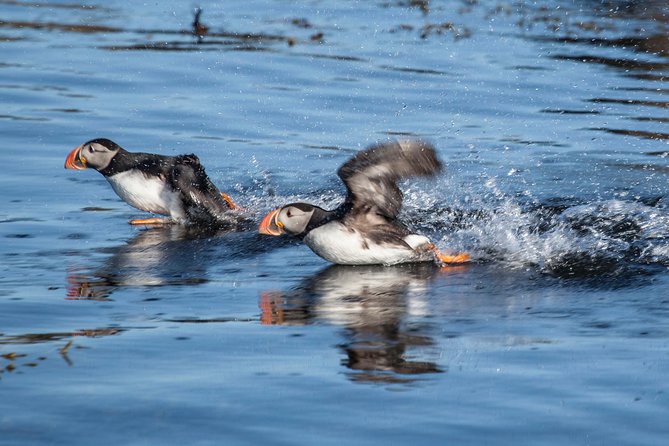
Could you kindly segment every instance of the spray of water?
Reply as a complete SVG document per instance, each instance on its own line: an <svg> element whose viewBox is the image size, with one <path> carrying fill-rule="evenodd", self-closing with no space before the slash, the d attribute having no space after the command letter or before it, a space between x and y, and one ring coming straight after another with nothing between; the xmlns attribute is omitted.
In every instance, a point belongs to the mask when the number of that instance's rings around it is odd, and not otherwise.
<svg viewBox="0 0 669 446"><path fill-rule="evenodd" d="M474 194L468 187L454 187L451 179L446 179L436 188L427 189L418 185L409 185L405 195L405 218L430 234L441 248L469 252L476 261L501 263L510 268L536 268L544 272L565 276L592 276L600 274L620 274L649 267L669 265L669 210L660 202L649 204L637 201L607 200L583 204L546 204L533 199L529 193L522 194L522 199L504 193L498 186L496 177L487 177L482 180L481 192Z"/></svg>
<svg viewBox="0 0 669 446"><path fill-rule="evenodd" d="M564 276L588 276L624 274L641 268L669 266L669 210L660 202L649 204L636 201L608 200L589 203L570 204L564 199L561 204L549 204L533 199L529 192L520 195L508 195L499 187L497 177L482 177L476 191L471 185L455 184L455 179L447 177L429 181L410 181L403 185L404 201L401 219L420 232L426 234L444 251L468 251L474 261L499 263L508 268L517 269L533 268L543 272ZM304 201L330 209L340 204L344 197L344 189L326 189L304 195L298 192L279 193L273 188L271 174L258 169L253 173L255 194L247 195L250 207L259 213L286 203ZM558 198L550 202L562 202Z"/></svg>

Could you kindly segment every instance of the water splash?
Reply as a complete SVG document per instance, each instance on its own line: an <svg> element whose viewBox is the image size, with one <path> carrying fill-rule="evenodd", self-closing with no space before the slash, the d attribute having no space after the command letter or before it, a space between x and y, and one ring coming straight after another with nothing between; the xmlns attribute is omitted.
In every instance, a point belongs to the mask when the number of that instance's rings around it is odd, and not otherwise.
<svg viewBox="0 0 669 446"><path fill-rule="evenodd" d="M562 277L582 277L611 276L640 273L649 267L669 267L669 210L661 199L641 201L614 199L583 203L570 198L557 198L541 201L533 197L529 191L512 195L503 191L496 176L482 176L480 184L456 184L457 179L445 177L429 183L422 180L410 181L403 185L404 203L400 219L419 232L426 234L444 251L467 251L475 262L494 262L511 269L530 269ZM254 195L247 196L250 207L259 214L275 207L293 202L307 202L329 209L336 208L344 198L345 190L323 189L306 194L290 191L285 194L276 194L271 176L265 172L257 171L253 175L262 186Z"/></svg>
<svg viewBox="0 0 669 446"><path fill-rule="evenodd" d="M614 199L585 203L574 203L572 199L555 199L548 203L535 200L529 192L512 196L503 192L494 177L485 177L482 182L480 193L472 194L472 188L453 187L449 180L432 189L422 189L410 185L405 196L404 218L413 226L428 234L440 248L469 252L475 261L500 263L510 268L533 268L542 272L567 277L592 277L644 272L648 267L669 266L669 211L660 198L646 202Z"/></svg>

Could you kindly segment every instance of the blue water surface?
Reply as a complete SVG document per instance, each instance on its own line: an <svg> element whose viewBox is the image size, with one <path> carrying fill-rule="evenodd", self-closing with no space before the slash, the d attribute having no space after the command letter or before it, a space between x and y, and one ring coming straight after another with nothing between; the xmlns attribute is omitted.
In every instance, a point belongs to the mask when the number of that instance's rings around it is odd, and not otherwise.
<svg viewBox="0 0 669 446"><path fill-rule="evenodd" d="M0 445L412 444L661 445L667 438L669 347L669 210L667 203L669 9L664 2L606 1L315 1L138 2L36 2L0 1L0 287ZM269 239L250 230L237 233L198 232L179 227L134 228L126 220L147 216L122 202L99 173L62 169L68 151L94 137L108 137L128 150L167 154L196 153L216 184L256 218L278 205L299 200L334 208L346 192L335 172L346 159L369 144L395 138L423 138L433 142L447 170L437 178L404 182L403 219L443 249L470 252L473 263L444 269L431 265L348 267L330 265L297 241ZM202 29L192 24L199 5Z"/></svg>

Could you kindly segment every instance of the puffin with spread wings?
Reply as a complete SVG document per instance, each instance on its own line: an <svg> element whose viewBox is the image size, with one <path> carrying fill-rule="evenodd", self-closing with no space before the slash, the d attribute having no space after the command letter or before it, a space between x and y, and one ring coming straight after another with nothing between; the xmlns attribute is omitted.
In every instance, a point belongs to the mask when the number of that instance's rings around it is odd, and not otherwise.
<svg viewBox="0 0 669 446"><path fill-rule="evenodd" d="M65 162L65 168L79 170L93 168L102 174L108 181L117 195L130 205L138 209L156 214L167 215L168 219L158 218L134 219L129 222L135 225L149 225L180 224L213 227L224 229L238 229L249 224L249 219L240 213L227 195L219 191L209 178L199 160L195 154L172 156L127 151L111 140L99 137L74 148L68 155Z"/></svg>
<svg viewBox="0 0 669 446"><path fill-rule="evenodd" d="M467 262L470 256L465 253L450 255L442 254L427 237L414 233L397 219L402 203L402 194L396 183L400 180L415 176L430 177L441 171L441 164L432 145L424 141L408 140L378 144L358 153L339 168L338 175L347 187L347 199L335 210L326 210L314 205L305 203L293 203L271 211L262 220L258 228L261 234L276 236L287 234L301 237L306 245L319 256L333 263L351 265L383 264L388 265L404 263L434 261L444 264L455 264Z"/></svg>

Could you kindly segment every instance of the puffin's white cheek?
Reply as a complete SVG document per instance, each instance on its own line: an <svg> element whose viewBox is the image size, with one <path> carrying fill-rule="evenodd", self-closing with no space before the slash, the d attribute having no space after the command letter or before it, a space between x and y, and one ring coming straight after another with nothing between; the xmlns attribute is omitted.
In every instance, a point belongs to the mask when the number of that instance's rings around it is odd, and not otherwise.
<svg viewBox="0 0 669 446"><path fill-rule="evenodd" d="M284 229L288 232L293 233L298 233L299 231L296 226L295 221L292 219L287 219L284 225Z"/></svg>
<svg viewBox="0 0 669 446"><path fill-rule="evenodd" d="M303 228L301 226L299 218L291 217L284 220L284 229L285 231L293 234L297 234L301 232L302 232Z"/></svg>

